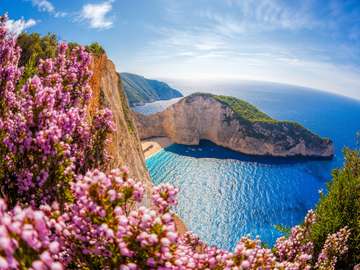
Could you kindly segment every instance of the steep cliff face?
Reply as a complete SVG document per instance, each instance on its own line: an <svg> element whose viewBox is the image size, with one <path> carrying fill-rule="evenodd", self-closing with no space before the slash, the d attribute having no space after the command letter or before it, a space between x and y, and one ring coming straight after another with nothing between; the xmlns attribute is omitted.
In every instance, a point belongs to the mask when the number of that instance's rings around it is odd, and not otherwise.
<svg viewBox="0 0 360 270"><path fill-rule="evenodd" d="M133 115L129 107L121 81L120 76L116 71L115 66L104 54L100 56L93 57L91 67L93 74L91 81L92 93L92 97L90 101L89 112L92 116L97 108L106 107L112 110L113 115L116 127L116 132L111 135L111 143L108 147L108 151L111 156L111 167L114 168L125 165L129 167L130 171L130 176L144 183L146 191L144 201L141 203L148 206L150 205L150 196L152 188L152 183L148 172L146 168L145 161L138 133ZM175 220L176 226L180 234L186 233L187 229L184 223L175 215Z"/></svg>
<svg viewBox="0 0 360 270"><path fill-rule="evenodd" d="M107 107L112 110L116 128L116 132L111 135L111 143L108 147L108 151L111 156L111 167L117 167L127 165L130 169L131 176L136 179L143 181L147 185L151 185L150 178L145 165L144 158L137 130L134 120L132 115L121 83L120 76L116 71L114 64L104 54L100 56L94 56L91 64L91 68L93 72L93 76L91 80L91 85L93 93L90 102L90 115L94 114L96 108Z"/></svg>
<svg viewBox="0 0 360 270"><path fill-rule="evenodd" d="M208 94L195 94L186 97L171 106L162 112L147 116L135 113L138 128L141 139L160 136L167 136L175 143L191 145L197 145L201 139L210 140L216 144L245 154L284 157L294 156L317 157L329 158L333 156L333 146L330 140L321 138L298 124L293 122L279 121L274 120L265 114L259 111L253 106L243 101L227 97L220 97ZM232 102L226 102L229 98Z"/></svg>

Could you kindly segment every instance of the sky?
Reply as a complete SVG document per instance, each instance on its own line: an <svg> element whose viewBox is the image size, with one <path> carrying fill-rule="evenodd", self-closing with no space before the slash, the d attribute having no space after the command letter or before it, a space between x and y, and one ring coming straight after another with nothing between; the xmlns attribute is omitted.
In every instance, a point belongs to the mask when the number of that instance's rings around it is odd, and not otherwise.
<svg viewBox="0 0 360 270"><path fill-rule="evenodd" d="M276 0L107 0L0 0L0 14L8 12L10 19L8 26L13 32L37 32L44 34L49 32L56 33L59 39L87 44L97 41L104 47L108 55L114 62L118 71L137 73L151 78L197 80L205 80L210 82L216 80L254 80L284 83L320 89L360 99L360 0L295 0L280 1Z"/></svg>

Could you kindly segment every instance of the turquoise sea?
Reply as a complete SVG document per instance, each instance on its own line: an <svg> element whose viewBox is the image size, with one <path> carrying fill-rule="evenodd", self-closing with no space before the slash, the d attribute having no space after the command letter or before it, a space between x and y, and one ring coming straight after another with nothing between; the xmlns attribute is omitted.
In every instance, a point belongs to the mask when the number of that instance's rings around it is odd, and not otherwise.
<svg viewBox="0 0 360 270"><path fill-rule="evenodd" d="M205 242L232 250L241 236L249 234L252 238L258 236L269 245L273 244L277 237L281 235L273 226L277 224L292 226L301 222L308 210L314 207L319 197L319 190L326 192L326 183L331 177L331 171L343 164L342 150L344 146L357 147L356 133L360 130L360 101L311 89L278 84L254 82L223 83L201 84L196 85L180 83L175 85L186 94L199 91L229 95L244 99L276 119L297 121L319 135L331 138L334 142L336 151L334 159L330 161L308 161L296 159L285 160L249 157L215 145L205 140L198 146L172 145L147 159L146 163L154 184L170 183L180 188L179 201L178 206L174 209L190 229L201 237ZM155 102L134 109L147 114L160 111L177 100Z"/></svg>

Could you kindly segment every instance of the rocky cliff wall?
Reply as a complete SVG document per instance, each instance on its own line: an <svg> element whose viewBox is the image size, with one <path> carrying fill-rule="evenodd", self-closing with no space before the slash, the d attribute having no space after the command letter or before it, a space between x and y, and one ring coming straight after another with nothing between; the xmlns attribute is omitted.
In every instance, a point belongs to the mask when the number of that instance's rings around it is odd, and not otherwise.
<svg viewBox="0 0 360 270"><path fill-rule="evenodd" d="M129 107L121 81L120 76L116 71L115 66L105 55L93 57L91 67L93 74L91 81L92 92L92 97L90 101L89 111L90 115L94 115L96 108L107 107L112 110L113 115L116 127L116 132L111 135L111 144L108 145L108 151L111 156L111 167L114 168L125 165L129 167L130 171L130 176L144 183L146 188L145 198L142 204L150 206L150 197L152 186L151 180L145 164L145 160L142 149L141 144L133 115ZM179 233L182 234L187 231L186 225L175 215L175 222Z"/></svg>
<svg viewBox="0 0 360 270"><path fill-rule="evenodd" d="M96 108L107 107L112 111L116 128L116 132L111 135L111 142L108 146L108 151L112 158L110 166L114 168L125 165L130 168L131 177L142 181L147 185L151 185L150 178L144 162L144 157L136 126L125 95L120 79L120 75L116 72L115 65L104 54L100 56L94 56L92 60L91 67L93 74L91 81L91 85L93 93L90 102L90 107L89 111L90 115L94 114Z"/></svg>
<svg viewBox="0 0 360 270"><path fill-rule="evenodd" d="M167 136L175 143L191 145L197 145L201 139L210 140L216 144L245 154L282 157L297 156L331 158L333 154L333 146L331 141L327 139L323 139L296 123L279 121L246 121L239 119L231 107L225 105L211 95L198 94L194 94L186 97L171 106L162 112L147 116L135 113L135 117L137 120L137 125L141 139L159 136Z"/></svg>

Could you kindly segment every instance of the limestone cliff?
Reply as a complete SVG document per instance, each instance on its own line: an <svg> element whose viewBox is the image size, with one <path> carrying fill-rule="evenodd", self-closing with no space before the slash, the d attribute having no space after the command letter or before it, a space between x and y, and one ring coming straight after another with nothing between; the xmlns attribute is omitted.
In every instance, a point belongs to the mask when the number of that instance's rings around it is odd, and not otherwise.
<svg viewBox="0 0 360 270"><path fill-rule="evenodd" d="M207 139L219 145L245 154L280 157L301 156L308 157L329 158L333 157L333 143L328 139L324 139L314 134L297 123L285 121L278 121L271 118L248 103L236 98L197 93L184 98L161 112L147 116L135 113L138 128L141 139L159 136L167 136L175 143L191 145L197 145L201 139Z"/></svg>
<svg viewBox="0 0 360 270"><path fill-rule="evenodd" d="M113 115L116 127L116 132L111 135L112 142L108 147L108 151L111 156L111 167L114 168L125 165L129 167L130 171L130 176L144 183L146 188L145 199L142 204L149 205L150 203L149 197L152 187L152 183L148 172L146 168L145 161L138 133L133 116L130 110L121 81L120 76L116 71L114 64L104 54L100 56L93 56L91 66L93 74L91 81L92 93L92 97L90 101L90 108L89 112L92 116L97 108L106 107L112 110ZM174 216L177 229L182 234L187 231L185 224L176 216Z"/></svg>
<svg viewBox="0 0 360 270"><path fill-rule="evenodd" d="M137 130L120 80L120 76L116 71L114 64L109 60L105 54L92 57L91 69L93 73L91 81L92 93L92 97L90 101L90 115L94 114L96 108L100 108L105 106L112 110L113 115L116 128L116 132L111 135L111 143L108 147L108 151L111 156L111 167L117 167L127 165L130 169L131 176L136 179L142 180L147 185L151 185L150 178L145 165L144 158Z"/></svg>

